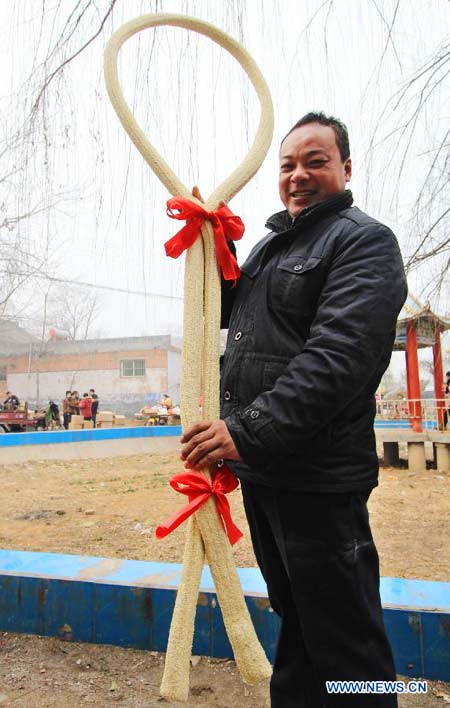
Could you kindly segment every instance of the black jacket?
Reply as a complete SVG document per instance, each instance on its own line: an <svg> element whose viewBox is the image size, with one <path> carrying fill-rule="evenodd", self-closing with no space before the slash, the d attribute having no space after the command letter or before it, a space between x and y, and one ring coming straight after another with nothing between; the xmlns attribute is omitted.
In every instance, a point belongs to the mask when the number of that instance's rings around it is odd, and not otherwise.
<svg viewBox="0 0 450 708"><path fill-rule="evenodd" d="M407 295L407 285L401 256L396 239L391 230L353 206L351 191L345 191L302 211L294 222L286 211L273 215L266 224L272 231L256 245L242 268L242 274L235 288L223 292L222 327L230 326L221 372L221 414L244 462L230 462L230 468L242 479L275 487L296 490L332 492L369 489L377 485L378 464L373 426L375 409L374 394L391 357L397 317Z"/></svg>

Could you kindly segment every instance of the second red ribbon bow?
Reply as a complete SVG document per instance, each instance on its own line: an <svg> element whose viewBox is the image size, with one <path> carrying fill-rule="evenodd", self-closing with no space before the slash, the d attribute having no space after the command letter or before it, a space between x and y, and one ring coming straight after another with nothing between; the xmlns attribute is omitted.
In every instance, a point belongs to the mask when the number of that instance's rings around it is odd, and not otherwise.
<svg viewBox="0 0 450 708"><path fill-rule="evenodd" d="M160 524L156 529L156 536L159 540L170 533L207 501L211 495L214 496L217 510L222 521L231 544L235 543L242 537L242 533L234 523L231 517L230 507L225 495L237 488L239 482L225 464L215 475L212 483L200 472L191 471L178 474L170 479L170 484L174 490L188 496L189 503Z"/></svg>

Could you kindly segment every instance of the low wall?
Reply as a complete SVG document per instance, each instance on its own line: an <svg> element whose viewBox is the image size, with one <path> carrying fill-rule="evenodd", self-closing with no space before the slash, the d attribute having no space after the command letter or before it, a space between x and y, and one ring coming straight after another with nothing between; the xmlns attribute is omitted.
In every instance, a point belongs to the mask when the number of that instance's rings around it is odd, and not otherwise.
<svg viewBox="0 0 450 708"><path fill-rule="evenodd" d="M0 464L8 464L33 460L68 459L89 459L104 458L144 453L159 453L174 451L180 448L179 438L181 434L181 426L154 426L150 427L115 428L19 433L9 433L0 435Z"/></svg>
<svg viewBox="0 0 450 708"><path fill-rule="evenodd" d="M82 641L161 651L165 651L175 598L182 566L176 564L6 550L0 550L0 631L32 633L49 636L57 636L68 641ZM450 583L381 578L381 591L386 629L393 649L397 673L407 676L450 681ZM220 657L232 657L232 651L227 637L209 569L204 567L198 599L193 654ZM273 612L268 601L265 584L257 568L239 568L238 572L249 610L258 635L269 659L273 661L280 620Z"/></svg>
<svg viewBox="0 0 450 708"><path fill-rule="evenodd" d="M147 438L181 436L181 426L137 426L135 427L123 427L101 428L82 430L67 430L32 432L6 433L0 436L0 448L33 445L48 445L68 443L134 438Z"/></svg>
<svg viewBox="0 0 450 708"><path fill-rule="evenodd" d="M163 452L177 450L180 446L181 426L137 426L133 427L117 427L86 430L48 431L20 433L9 433L0 435L0 463L6 464L30 460L61 459L83 459L124 456L133 454ZM419 434L407 429L378 426L375 420L375 432L378 443L394 442L401 443L421 442L444 443L450 446L450 431L444 432L428 429Z"/></svg>

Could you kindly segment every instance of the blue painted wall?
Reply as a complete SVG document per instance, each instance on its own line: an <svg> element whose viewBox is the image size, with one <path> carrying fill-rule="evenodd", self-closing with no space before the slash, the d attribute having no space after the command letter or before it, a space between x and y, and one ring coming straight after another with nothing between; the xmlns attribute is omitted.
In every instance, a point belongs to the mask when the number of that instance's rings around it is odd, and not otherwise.
<svg viewBox="0 0 450 708"><path fill-rule="evenodd" d="M83 430L74 430L10 433L0 435L0 447L7 447L23 445L39 445L93 441L132 438L145 438L156 437L177 436L181 436L181 426L151 426L147 427L135 427L103 428Z"/></svg>
<svg viewBox="0 0 450 708"><path fill-rule="evenodd" d="M407 430L411 430L408 420L375 420L374 425L375 430L378 429L390 429L394 430L396 429ZM437 421L427 420L422 420L422 426L423 430L436 430L438 426L437 425Z"/></svg>
<svg viewBox="0 0 450 708"><path fill-rule="evenodd" d="M120 646L165 651L181 566L175 564L0 550L0 631L23 632L59 637L66 640L112 644ZM450 681L450 583L430 582L383 577L381 587L386 628L393 648L397 672L407 676ZM204 567L197 609L193 653L219 657L233 657L227 637L209 569ZM273 660L280 621L269 606L264 582L258 569L246 568L238 571L248 607L258 635L270 660Z"/></svg>
<svg viewBox="0 0 450 708"><path fill-rule="evenodd" d="M85 430L49 431L18 433L9 433L0 435L0 448L21 445L40 445L75 442L84 442L96 440L105 440L131 438L143 438L163 436L181 436L181 426L150 426L148 427L138 427L104 428ZM409 429L409 421L375 421L374 429ZM435 421L423 421L423 429L436 429L437 425Z"/></svg>

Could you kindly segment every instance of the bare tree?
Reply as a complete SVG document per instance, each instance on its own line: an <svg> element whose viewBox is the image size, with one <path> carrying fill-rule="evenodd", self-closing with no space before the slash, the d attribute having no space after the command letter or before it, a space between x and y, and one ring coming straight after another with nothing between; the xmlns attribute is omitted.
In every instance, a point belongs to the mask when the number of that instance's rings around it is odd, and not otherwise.
<svg viewBox="0 0 450 708"><path fill-rule="evenodd" d="M37 38L34 49L34 59L21 87L0 112L0 284L0 314L5 314L22 286L35 275L48 273L52 249L52 215L70 199L77 199L81 194L75 190L70 194L60 192L55 154L66 153L76 140L76 117L78 106L72 100L71 72L77 61L96 42L105 42L111 32L111 20L117 0L58 0L50 7L46 0L30 3L25 0L13 0L15 23L31 23L31 6ZM407 170L415 137L425 125L427 138L420 156L422 164L426 163L408 222L407 266L410 270L433 261L433 274L427 295L442 287L448 277L450 242L449 228L450 208L449 180L450 164L450 130L444 126L445 117L433 110L450 71L450 44L445 42L435 48L421 66L411 71L380 112L368 149L367 173L372 175L372 167L381 154L395 156L395 173L386 183L396 195ZM391 3L369 0L384 32L384 44L376 65L373 81L379 80L381 68L390 54L400 66L401 58L395 43L395 31L400 21L400 10L408 5L407 0L395 0ZM308 34L313 24L320 23L324 45L327 50L332 15L340 13L342 4L334 0L317 0L301 33L307 52L315 52L316 48L309 43ZM239 38L245 42L251 30L246 23L247 4L241 0L228 0L221 5L224 27L236 17ZM162 0L148 0L145 6L147 12L164 9ZM183 11L192 12L195 6L194 0L183 0ZM92 134L94 149L101 151L99 136ZM274 14L281 14L283 4L274 0ZM262 1L259 10L262 28L266 20ZM15 108L14 120L10 120L11 102ZM148 77L143 77L142 87L147 87ZM327 51L325 72L330 69ZM192 135L195 116L190 117Z"/></svg>
<svg viewBox="0 0 450 708"><path fill-rule="evenodd" d="M50 9L45 0L31 5L17 0L10 8L13 25L30 22L36 10L40 13L37 44L33 48L34 56L30 71L15 94L0 104L0 211L0 316L14 316L13 302L27 281L48 272L51 257L52 213L64 203L75 198L76 194L60 193L57 176L58 167L54 157L54 147L66 148L70 140L70 121L64 113L61 97L67 90L67 75L69 68L86 49L101 35L112 12L117 0L77 0L69 4L60 0ZM51 16L51 28L49 32L49 12Z"/></svg>
<svg viewBox="0 0 450 708"><path fill-rule="evenodd" d="M52 289L52 295L48 307L46 318L48 325L66 334L69 340L85 340L92 336L95 323L100 313L100 302L98 297L90 292L71 286Z"/></svg>
<svg viewBox="0 0 450 708"><path fill-rule="evenodd" d="M410 272L426 262L432 266L430 282L425 289L428 298L440 291L448 276L450 247L450 130L442 98L450 71L450 45L448 41L436 47L430 56L417 68L410 72L406 79L385 104L377 119L377 126L371 138L367 155L368 175L382 152L389 155L389 161L396 166L386 181L386 189L390 189L390 203L396 207L402 184L412 166L419 178L407 225L409 232L406 257L406 269ZM394 48L393 29L400 0L397 0L391 20L381 15L388 30L388 40ZM420 140L421 150L413 153L413 147ZM383 193L383 198L387 198L387 193Z"/></svg>

